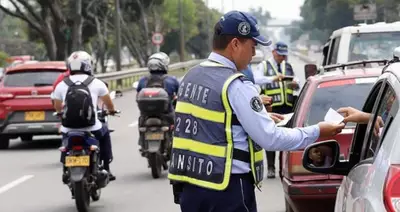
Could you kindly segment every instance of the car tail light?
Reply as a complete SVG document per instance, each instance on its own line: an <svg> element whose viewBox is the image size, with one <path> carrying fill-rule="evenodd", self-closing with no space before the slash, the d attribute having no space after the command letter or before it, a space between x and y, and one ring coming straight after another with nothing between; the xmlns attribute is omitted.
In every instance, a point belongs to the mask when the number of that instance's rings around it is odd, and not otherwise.
<svg viewBox="0 0 400 212"><path fill-rule="evenodd" d="M391 165L389 169L384 190L384 200L385 206L388 212L395 212L400 211L400 165Z"/></svg>
<svg viewBox="0 0 400 212"><path fill-rule="evenodd" d="M10 93L0 93L0 101L3 101L14 98L14 95Z"/></svg>

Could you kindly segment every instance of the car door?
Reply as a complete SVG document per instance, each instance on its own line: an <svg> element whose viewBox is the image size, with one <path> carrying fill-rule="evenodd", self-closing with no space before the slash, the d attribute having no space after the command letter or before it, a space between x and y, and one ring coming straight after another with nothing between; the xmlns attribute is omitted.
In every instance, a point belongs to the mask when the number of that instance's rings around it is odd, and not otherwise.
<svg viewBox="0 0 400 212"><path fill-rule="evenodd" d="M358 124L354 133L353 138L352 145L349 157L349 161L360 159L360 157L365 138L365 133L366 135L367 129L371 126L363 124ZM348 196L348 192L351 190L350 188L352 184L352 179L349 177L352 171L350 171L349 175L344 177L341 185L339 189L338 189L335 207L335 212L339 212L346 211L346 204ZM367 98L365 105L364 103L363 111L368 112L372 112L375 106L377 108L377 103L381 96L383 91L383 87L385 80L380 80L375 84ZM358 164L357 160L354 164Z"/></svg>
<svg viewBox="0 0 400 212"><path fill-rule="evenodd" d="M363 211L363 208L372 208L371 203L376 200L381 201L381 197L373 196L372 191L378 187L371 187L372 181L374 175L378 176L380 174L385 176L388 168L387 164L385 168L385 163L382 163L382 158L377 159L376 156L380 149L382 142L385 142L385 137L391 126L392 121L396 115L399 107L398 99L392 83L389 80L382 82L382 86L374 104L372 112L373 116L368 124L361 147L361 151L359 155L360 158L358 163L354 166L346 178L346 181L344 186L343 199L342 204L344 204L342 210L347 209L344 211ZM376 136L374 132L374 124L379 115L384 121L384 125ZM375 173L378 166L381 173ZM387 78L391 78L390 74Z"/></svg>

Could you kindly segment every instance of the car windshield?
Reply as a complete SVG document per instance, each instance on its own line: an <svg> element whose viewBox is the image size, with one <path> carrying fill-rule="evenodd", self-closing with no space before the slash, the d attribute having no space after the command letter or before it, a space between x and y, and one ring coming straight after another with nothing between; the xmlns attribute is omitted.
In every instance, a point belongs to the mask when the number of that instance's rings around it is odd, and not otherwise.
<svg viewBox="0 0 400 212"><path fill-rule="evenodd" d="M376 32L374 33L367 33L353 34L351 38L350 44L349 55L349 61L367 60L378 59L391 59L393 56L393 52L394 48L400 46L400 32Z"/></svg>
<svg viewBox="0 0 400 212"><path fill-rule="evenodd" d="M4 78L4 86L9 87L24 87L45 86L51 86L55 81L59 75L63 71L61 70L53 70L45 69L43 70L25 71L11 72L6 74Z"/></svg>
<svg viewBox="0 0 400 212"><path fill-rule="evenodd" d="M344 81L337 81L325 82L320 84L312 97L310 110L308 111L307 116L305 120L304 126L308 126L316 124L319 122L324 120L325 115L330 108L336 110L342 107L352 107L361 110L368 95L373 85L376 78L370 78L369 83L348 83L354 80ZM346 127L355 127L356 123L347 123Z"/></svg>

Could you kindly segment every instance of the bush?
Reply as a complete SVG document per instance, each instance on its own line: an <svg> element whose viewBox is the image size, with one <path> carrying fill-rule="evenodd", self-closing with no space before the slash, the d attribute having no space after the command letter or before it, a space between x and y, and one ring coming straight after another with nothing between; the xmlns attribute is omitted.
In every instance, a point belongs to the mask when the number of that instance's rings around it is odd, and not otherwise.
<svg viewBox="0 0 400 212"><path fill-rule="evenodd" d="M2 51L0 51L0 67L2 67L6 65L7 61L6 61L9 56L8 55L8 54Z"/></svg>

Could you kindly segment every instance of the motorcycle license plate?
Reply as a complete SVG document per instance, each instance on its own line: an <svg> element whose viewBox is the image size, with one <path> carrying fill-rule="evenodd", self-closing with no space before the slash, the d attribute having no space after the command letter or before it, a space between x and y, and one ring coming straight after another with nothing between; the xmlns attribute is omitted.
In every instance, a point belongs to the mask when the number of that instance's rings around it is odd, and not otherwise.
<svg viewBox="0 0 400 212"><path fill-rule="evenodd" d="M86 167L90 165L90 156L66 156L65 161L65 166L68 167Z"/></svg>
<svg viewBox="0 0 400 212"><path fill-rule="evenodd" d="M145 135L145 140L163 140L164 138L164 133L158 132L157 133L151 132L147 132Z"/></svg>

